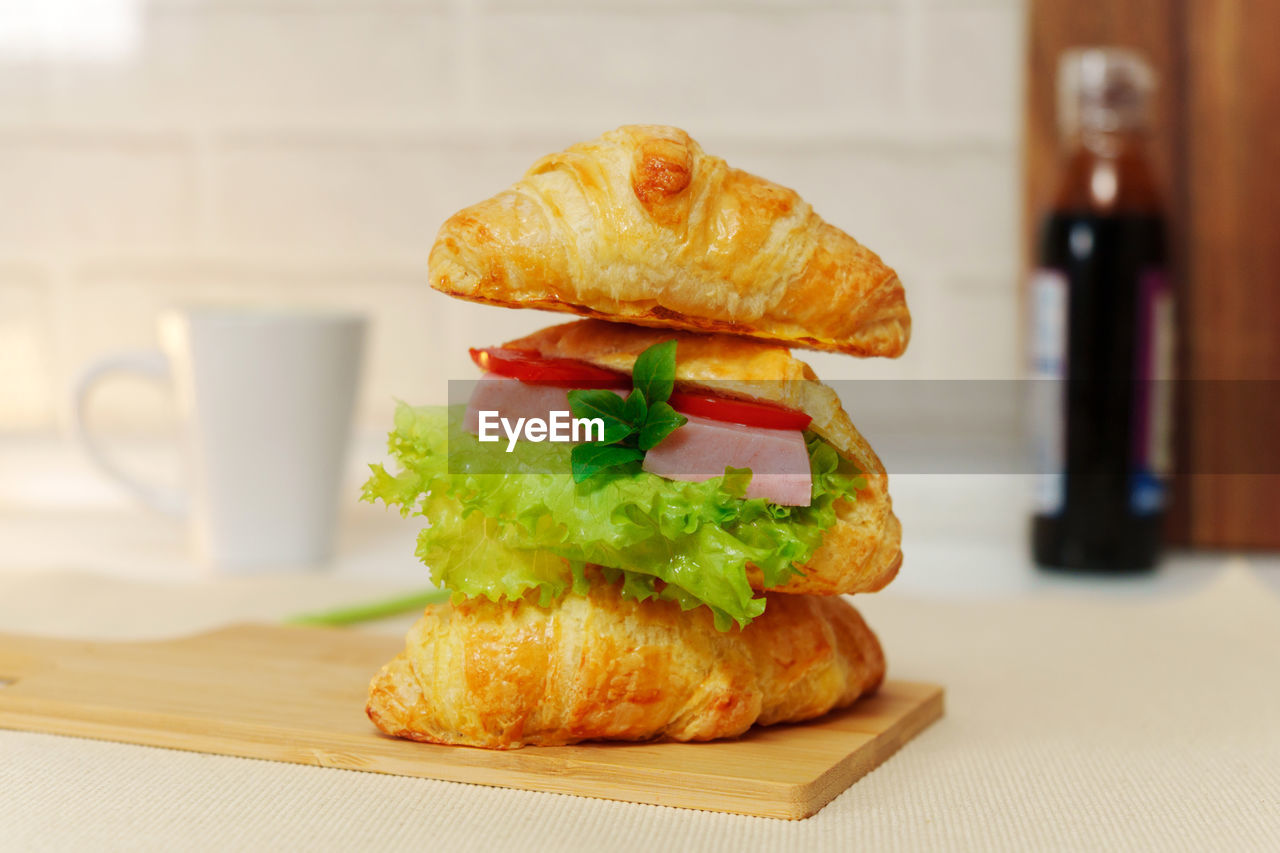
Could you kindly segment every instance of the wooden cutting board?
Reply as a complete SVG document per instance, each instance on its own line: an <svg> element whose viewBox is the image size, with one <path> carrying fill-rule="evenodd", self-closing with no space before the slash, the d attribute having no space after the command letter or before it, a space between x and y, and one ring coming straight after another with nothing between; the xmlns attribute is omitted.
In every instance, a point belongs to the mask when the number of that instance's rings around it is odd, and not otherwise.
<svg viewBox="0 0 1280 853"><path fill-rule="evenodd" d="M755 728L740 739L707 743L596 744L501 751L419 744L383 736L368 721L363 712L369 678L403 646L400 638L336 629L242 625L178 640L150 643L99 643L0 635L0 727L69 735L204 752L618 800L791 819L808 817L943 714L943 690L931 684L891 681L852 708L806 724Z"/></svg>

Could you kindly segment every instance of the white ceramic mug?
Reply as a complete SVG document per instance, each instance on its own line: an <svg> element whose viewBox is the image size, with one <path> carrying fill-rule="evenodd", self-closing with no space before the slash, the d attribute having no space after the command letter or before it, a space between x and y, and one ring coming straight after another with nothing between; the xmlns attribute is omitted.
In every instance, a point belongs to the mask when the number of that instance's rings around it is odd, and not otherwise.
<svg viewBox="0 0 1280 853"><path fill-rule="evenodd" d="M217 569L251 573L274 567L319 565L330 556L364 338L365 318L340 312L207 307L165 311L158 320L161 350L119 353L94 362L82 373L73 391L76 433L95 464L154 510L190 516L197 553ZM113 465L86 424L85 413L89 392L105 377L123 371L172 382L185 423L191 486L186 494L145 485Z"/></svg>

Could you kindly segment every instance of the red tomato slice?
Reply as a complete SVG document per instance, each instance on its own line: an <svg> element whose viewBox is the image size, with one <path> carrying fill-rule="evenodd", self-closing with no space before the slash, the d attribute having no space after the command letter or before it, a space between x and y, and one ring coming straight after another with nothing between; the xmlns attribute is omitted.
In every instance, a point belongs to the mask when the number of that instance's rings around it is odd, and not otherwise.
<svg viewBox="0 0 1280 853"><path fill-rule="evenodd" d="M533 351L498 348L469 349L472 359L481 369L532 384L564 386L569 387L625 388L630 387L629 376L571 359L548 359Z"/></svg>
<svg viewBox="0 0 1280 853"><path fill-rule="evenodd" d="M757 427L773 429L804 430L813 418L801 412L769 404L739 400L709 395L678 392L671 393L669 401L673 408L683 413L721 421Z"/></svg>
<svg viewBox="0 0 1280 853"><path fill-rule="evenodd" d="M576 360L546 358L533 351L493 347L469 350L472 360L483 370L532 384L570 387L629 388L632 380L626 375ZM681 412L714 420L770 429L804 430L812 418L801 412L770 404L739 400L711 395L675 391L671 395L669 401L673 408Z"/></svg>

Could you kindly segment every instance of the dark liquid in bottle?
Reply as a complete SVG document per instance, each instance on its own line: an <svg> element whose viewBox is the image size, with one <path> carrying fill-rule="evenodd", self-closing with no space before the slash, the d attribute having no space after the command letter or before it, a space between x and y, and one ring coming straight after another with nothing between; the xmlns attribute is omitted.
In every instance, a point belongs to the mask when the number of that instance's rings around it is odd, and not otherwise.
<svg viewBox="0 0 1280 853"><path fill-rule="evenodd" d="M1135 509L1132 494L1135 472L1143 463L1135 430L1144 430L1134 396L1144 393L1142 324L1145 307L1140 285L1143 276L1164 269L1166 251L1162 218L1151 212L1116 212L1105 214L1086 210L1058 210L1047 219L1041 237L1039 265L1060 271L1067 280L1067 333L1064 446L1065 480L1060 511L1033 518L1033 552L1036 563L1048 568L1109 572L1138 571L1154 567L1160 553L1163 511Z"/></svg>

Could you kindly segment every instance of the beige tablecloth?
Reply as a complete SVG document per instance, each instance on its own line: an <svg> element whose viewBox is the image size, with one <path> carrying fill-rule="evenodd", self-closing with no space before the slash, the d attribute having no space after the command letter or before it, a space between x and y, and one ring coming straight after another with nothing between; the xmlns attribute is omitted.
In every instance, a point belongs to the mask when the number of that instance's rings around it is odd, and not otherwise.
<svg viewBox="0 0 1280 853"><path fill-rule="evenodd" d="M946 717L812 818L795 823L315 768L0 730L0 848L104 849L573 849L617 851L787 849L1280 849L1280 600L1243 565L1208 575L1201 590L1147 597L1090 588L1003 601L956 602L881 595L857 600L887 648L893 676L943 682L949 690ZM249 615L264 618L379 592L369 585L320 578L163 587L64 575L0 576L0 630L120 637L181 633Z"/></svg>

